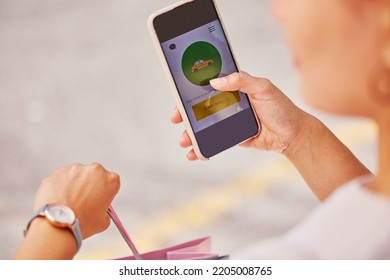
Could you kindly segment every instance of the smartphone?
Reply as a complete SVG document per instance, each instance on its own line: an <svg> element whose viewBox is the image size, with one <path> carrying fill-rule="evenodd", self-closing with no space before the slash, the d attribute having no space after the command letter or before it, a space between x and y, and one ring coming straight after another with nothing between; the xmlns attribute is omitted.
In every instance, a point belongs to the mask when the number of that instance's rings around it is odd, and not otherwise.
<svg viewBox="0 0 390 280"><path fill-rule="evenodd" d="M205 160L245 141L259 133L260 126L254 111L246 94L238 91L226 92L217 91L212 88L209 81L214 78L221 77L239 71L220 16L214 0L185 0L158 11L151 15L148 20L148 27L175 96L177 106L183 118L183 122L191 140L195 152L199 159Z"/></svg>

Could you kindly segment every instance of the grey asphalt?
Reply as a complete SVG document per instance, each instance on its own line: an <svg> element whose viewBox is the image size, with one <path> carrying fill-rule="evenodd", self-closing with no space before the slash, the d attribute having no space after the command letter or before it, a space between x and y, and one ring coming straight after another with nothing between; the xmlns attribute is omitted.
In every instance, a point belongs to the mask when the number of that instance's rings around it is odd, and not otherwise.
<svg viewBox="0 0 390 280"><path fill-rule="evenodd" d="M140 250L144 251L208 235L213 236L213 250L223 253L229 253L268 237L282 233L304 217L318 203L299 176L281 155L238 148L231 149L207 162L188 162L178 143L183 127L171 125L169 118L175 104L146 27L147 16L156 10L175 2L171 0L76 0L1 0L0 5L0 222L0 259L9 259L22 239L22 231L32 211L34 195L42 179L58 167L75 163L101 162L107 169L120 173L122 188L113 204ZM295 102L305 107L297 92L297 77L277 25L269 14L269 0L217 0L240 67L251 74L269 78ZM318 116L332 129L345 133L353 151L371 168L375 167L374 136L360 139L361 120L351 121L334 117L306 108ZM112 225L109 230L85 241L78 258L113 258L130 253ZM268 181L262 182L262 175Z"/></svg>

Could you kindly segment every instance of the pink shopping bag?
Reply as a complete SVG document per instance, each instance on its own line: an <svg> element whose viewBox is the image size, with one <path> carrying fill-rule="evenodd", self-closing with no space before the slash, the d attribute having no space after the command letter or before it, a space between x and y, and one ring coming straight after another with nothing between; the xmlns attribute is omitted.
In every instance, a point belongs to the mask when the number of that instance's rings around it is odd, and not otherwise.
<svg viewBox="0 0 390 280"><path fill-rule="evenodd" d="M205 237L190 241L177 245L153 251L145 253L140 254L142 260L207 260L226 259L228 256L220 256L217 254L211 252L211 237ZM119 258L117 259L121 260L135 260L135 255Z"/></svg>
<svg viewBox="0 0 390 280"><path fill-rule="evenodd" d="M130 248L134 255L123 257L118 258L115 260L212 260L227 259L229 256L221 256L218 254L211 252L211 237L205 237L190 241L177 245L153 251L140 254L136 248L130 237L121 222L118 215L111 206L107 212L117 227L122 236Z"/></svg>

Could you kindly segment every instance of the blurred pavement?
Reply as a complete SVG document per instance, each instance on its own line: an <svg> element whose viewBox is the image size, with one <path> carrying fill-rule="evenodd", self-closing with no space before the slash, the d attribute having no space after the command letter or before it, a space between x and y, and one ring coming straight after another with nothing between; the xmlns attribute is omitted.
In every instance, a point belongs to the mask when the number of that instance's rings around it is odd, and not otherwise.
<svg viewBox="0 0 390 280"><path fill-rule="evenodd" d="M214 251L227 254L265 238L282 233L306 215L317 203L295 170L280 154L233 148L207 162L187 162L184 151L177 145L183 127L171 125L169 118L175 104L146 27L147 16L156 10L175 2L174 0L66 0L1 0L0 5L0 210L1 232L0 259L9 259L22 239L22 231L32 211L35 192L41 180L58 167L76 162L85 163L100 162L107 168L121 175L121 190L113 204L141 252L208 235L212 236ZM297 94L297 83L288 52L282 41L278 27L269 14L269 0L217 0L240 67L251 74L269 78L295 102L305 107ZM341 137L368 167L375 169L374 128L367 122L331 117L306 108L322 120ZM108 230L85 241L77 259L106 259L131 254L113 225Z"/></svg>

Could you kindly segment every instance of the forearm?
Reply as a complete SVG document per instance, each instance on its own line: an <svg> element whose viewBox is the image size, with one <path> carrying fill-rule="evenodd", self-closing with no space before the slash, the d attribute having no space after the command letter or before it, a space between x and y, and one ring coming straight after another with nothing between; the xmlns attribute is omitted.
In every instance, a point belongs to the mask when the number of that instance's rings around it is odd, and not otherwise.
<svg viewBox="0 0 390 280"><path fill-rule="evenodd" d="M352 153L326 126L317 119L309 115L306 119L305 129L284 152L285 156L292 162L316 196L321 200L325 199L339 186L352 179L364 175L371 173Z"/></svg>
<svg viewBox="0 0 390 280"><path fill-rule="evenodd" d="M74 238L70 230L57 228L51 225L43 218L36 218L33 222L25 238L13 258L16 259L43 259L47 260L52 259L73 259L73 258L77 251L77 246Z"/></svg>

